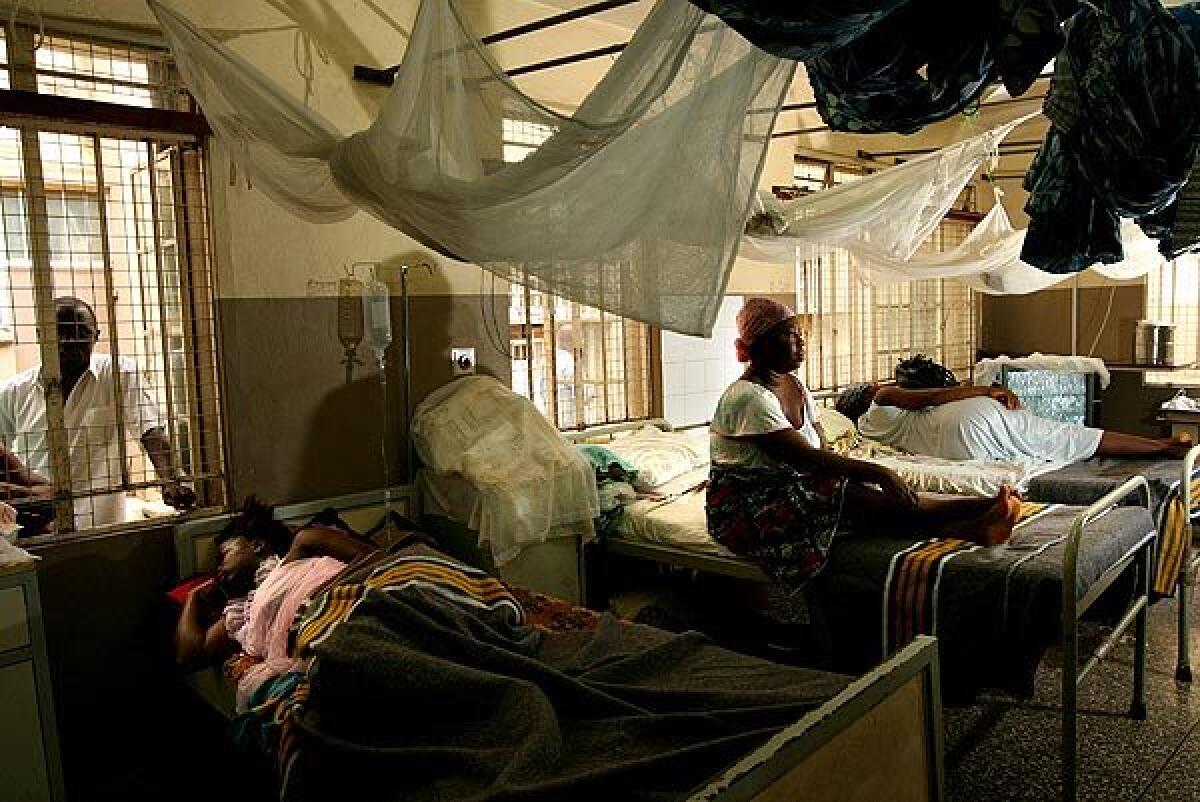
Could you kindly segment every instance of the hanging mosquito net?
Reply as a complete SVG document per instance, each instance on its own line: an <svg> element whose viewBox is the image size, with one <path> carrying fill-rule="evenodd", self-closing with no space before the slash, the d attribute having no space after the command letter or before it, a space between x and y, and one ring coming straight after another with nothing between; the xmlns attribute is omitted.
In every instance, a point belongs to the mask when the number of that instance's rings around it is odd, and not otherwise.
<svg viewBox="0 0 1200 802"><path fill-rule="evenodd" d="M925 244L959 194L985 162L994 157L999 142L1028 117L1023 117L963 141L851 183L786 202L765 194L759 197L741 245L741 255L762 261L785 263L818 259L837 249L846 251L852 267L865 282L878 285L928 279L958 279L977 290L991 294L1024 294L1049 287L1069 277L1040 270L1020 260L1026 230L1014 228L1000 200L962 242L949 250L934 252ZM1143 234L1137 225L1128 220L1121 230L1125 259L1117 264L1096 265L1093 270L1114 279L1131 279L1163 263L1155 242Z"/></svg>
<svg viewBox="0 0 1200 802"><path fill-rule="evenodd" d="M188 87L236 164L266 195L313 223L343 220L362 208L426 245L507 278L576 301L682 333L707 335L711 331L754 194L772 127L796 66L759 51L722 22L687 3L660 0L605 76L571 117L559 115L517 90L466 25L455 0L423 1L390 94L370 128L348 136L174 10L150 0ZM504 163L500 134L506 117L548 126L554 134L520 163Z"/></svg>

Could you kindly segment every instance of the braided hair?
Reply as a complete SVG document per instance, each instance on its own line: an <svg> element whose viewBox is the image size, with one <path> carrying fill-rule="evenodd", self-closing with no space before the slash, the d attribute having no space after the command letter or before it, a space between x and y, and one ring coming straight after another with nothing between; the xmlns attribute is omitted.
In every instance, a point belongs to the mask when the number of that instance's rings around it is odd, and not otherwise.
<svg viewBox="0 0 1200 802"><path fill-rule="evenodd" d="M894 371L894 377L898 386L907 389L937 389L958 386L959 382L955 374L942 365L921 353L907 359L900 360Z"/></svg>
<svg viewBox="0 0 1200 802"><path fill-rule="evenodd" d="M873 385L864 383L848 387L840 393L835 403L835 409L840 413L855 422L865 413L870 406L873 396Z"/></svg>
<svg viewBox="0 0 1200 802"><path fill-rule="evenodd" d="M293 537L293 532L287 524L274 518L274 507L252 495L245 499L241 509L237 514L216 537L215 541L218 546L225 540L240 536L250 540L263 542L272 554L282 557L289 551Z"/></svg>

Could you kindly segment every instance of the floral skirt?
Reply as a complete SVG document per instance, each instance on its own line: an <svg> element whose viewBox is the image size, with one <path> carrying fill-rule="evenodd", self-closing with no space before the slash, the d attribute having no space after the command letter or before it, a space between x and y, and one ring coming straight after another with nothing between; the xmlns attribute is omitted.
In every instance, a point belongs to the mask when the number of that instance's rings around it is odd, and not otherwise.
<svg viewBox="0 0 1200 802"><path fill-rule="evenodd" d="M841 478L817 477L799 473L789 468L743 468L712 464L707 496L708 528L715 540L735 554L755 560L774 578L790 590L798 590L822 569L841 523L846 480Z"/></svg>

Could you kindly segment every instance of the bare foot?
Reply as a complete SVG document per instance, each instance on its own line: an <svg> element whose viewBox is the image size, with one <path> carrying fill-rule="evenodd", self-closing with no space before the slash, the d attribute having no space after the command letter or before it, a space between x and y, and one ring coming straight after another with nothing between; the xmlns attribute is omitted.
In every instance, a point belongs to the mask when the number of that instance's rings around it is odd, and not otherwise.
<svg viewBox="0 0 1200 802"><path fill-rule="evenodd" d="M975 521L978 531L977 542L985 546L995 546L1005 544L1011 537L1011 533L1019 518L1021 509L1021 501L1010 486L1004 484L998 494L994 505Z"/></svg>

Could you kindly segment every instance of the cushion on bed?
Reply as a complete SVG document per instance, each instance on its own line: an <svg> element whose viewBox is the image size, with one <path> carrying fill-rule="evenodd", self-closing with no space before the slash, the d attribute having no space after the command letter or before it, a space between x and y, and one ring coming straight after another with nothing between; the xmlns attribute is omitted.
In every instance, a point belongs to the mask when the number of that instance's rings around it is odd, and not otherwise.
<svg viewBox="0 0 1200 802"><path fill-rule="evenodd" d="M179 606L182 607L192 590L207 581L213 578L214 574L208 573L203 574L199 574L181 582L166 593L167 598Z"/></svg>
<svg viewBox="0 0 1200 802"><path fill-rule="evenodd" d="M697 443L695 439L684 434L662 432L656 428L647 426L629 436L612 441L607 448L614 454L632 464L638 474L634 486L640 490L652 490L690 471L708 464L708 450Z"/></svg>
<svg viewBox="0 0 1200 802"><path fill-rule="evenodd" d="M825 434L827 441L831 443L857 434L855 423L832 407L823 407L818 409L817 421L821 426Z"/></svg>

